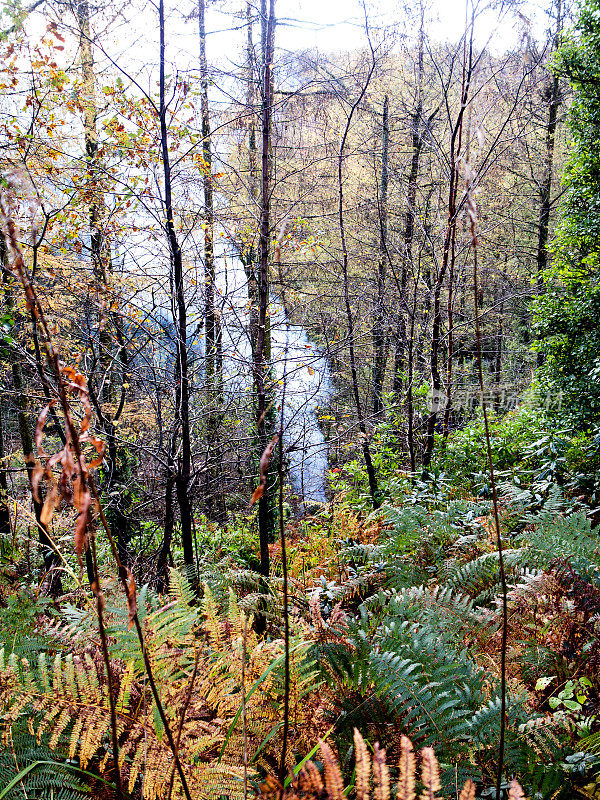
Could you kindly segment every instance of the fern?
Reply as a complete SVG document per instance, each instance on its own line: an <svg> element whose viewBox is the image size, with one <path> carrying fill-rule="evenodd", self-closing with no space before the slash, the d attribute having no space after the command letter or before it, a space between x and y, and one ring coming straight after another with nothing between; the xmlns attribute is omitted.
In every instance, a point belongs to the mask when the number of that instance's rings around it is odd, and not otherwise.
<svg viewBox="0 0 600 800"><path fill-rule="evenodd" d="M558 558L570 561L574 566L594 574L600 572L600 550L597 536L591 531L590 522L582 512L577 512L567 517L549 513L528 517L528 521L533 525L532 529L523 534L523 539L528 547L527 561L530 565L542 568L548 567Z"/></svg>
<svg viewBox="0 0 600 800"><path fill-rule="evenodd" d="M51 797L57 800L83 800L90 797L90 788L75 771L57 760L54 752L44 743L38 744L34 735L29 731L26 720L23 716L8 730L3 730L3 746L0 750L0 787L7 787L21 773L21 779L6 796L6 800L21 800L25 797L38 800L44 800ZM31 770L23 774L27 768Z"/></svg>
<svg viewBox="0 0 600 800"><path fill-rule="evenodd" d="M499 580L499 556L497 552L490 552L479 556L472 560L462 564L452 564L445 574L445 581L448 586L466 593L473 598L475 606L489 601L498 594ZM524 565L525 550L519 549L504 549L504 565L508 576L516 579Z"/></svg>
<svg viewBox="0 0 600 800"><path fill-rule="evenodd" d="M169 602L161 605L142 591L139 595L147 607L140 610L145 630L146 650L171 729L181 733L179 754L195 794L236 796L241 793L242 753L245 746L250 760L268 770L281 747L281 707L284 688L284 642L279 638L259 641L252 629L252 620L242 599L229 587L225 608L207 585L200 603L185 577L173 572ZM94 763L101 775L113 768L110 741L110 709L102 658L93 648L77 646L78 637L88 621L86 616L70 614L67 629L57 633L66 639L75 626L74 653L41 654L35 664L0 650L0 707L6 736L26 719L38 742L44 741L57 758L77 759L84 769ZM173 779L177 790L178 779L173 777L173 758L144 675L139 651L127 625L127 611L107 605L107 629L110 635L119 743L119 766L124 785L129 792L137 791L141 778L143 800L157 800L166 796ZM318 726L320 674L299 631L292 631L290 655L290 743L297 749L310 748L321 731ZM244 731L240 707L245 697L246 718ZM293 749L289 747L290 767L293 763ZM273 593L275 608L280 599ZM187 710L182 724L181 709Z"/></svg>
<svg viewBox="0 0 600 800"><path fill-rule="evenodd" d="M401 741L401 752L397 771L398 779L393 791L390 776L390 764L385 751L376 741L372 747L372 757L359 731L354 729L354 747L356 762L354 786L344 788L340 763L329 746L321 741L319 748L322 770L311 760L304 760L295 772L294 780L284 789L272 775L262 786L260 796L264 800L275 800L281 798L287 800L342 800L354 789L357 800L368 800L372 792L373 800L390 800L394 795L397 800L417 800L417 781L420 776L421 791L420 800L444 800L438 793L441 788L440 779L440 767L433 748L425 747L421 750L419 766L411 741L404 735ZM459 800L475 800L475 785L471 780L467 780L460 794ZM517 781L512 780L507 800L524 800L524 795Z"/></svg>
<svg viewBox="0 0 600 800"><path fill-rule="evenodd" d="M457 632L462 629L467 629L475 623L474 604L472 599L448 586L429 586L421 585L383 591L369 599L362 606L373 616L390 616L404 620L425 623L432 626L438 624L441 630L450 627Z"/></svg>
<svg viewBox="0 0 600 800"><path fill-rule="evenodd" d="M343 712L339 725L342 730L355 725L375 727L379 724L394 725L422 746L437 746L444 763L454 765L442 772L442 783L447 787L455 781L455 770L465 778L482 778L473 764L489 765L491 782L496 755L501 703L498 685L464 648L464 639L480 626L480 616L472 599L450 587L417 586L396 592L388 590L368 599L361 607L359 622L348 621L338 635L338 648L344 642L352 657L342 662L336 648L321 649L322 656L328 657L329 680L337 680L340 694L348 698L348 703L340 702ZM525 696L512 692L508 698L507 765L510 770L526 774L531 757L552 764L561 748L551 730L544 737L539 729L519 729L532 715ZM535 749L541 736L547 747Z"/></svg>

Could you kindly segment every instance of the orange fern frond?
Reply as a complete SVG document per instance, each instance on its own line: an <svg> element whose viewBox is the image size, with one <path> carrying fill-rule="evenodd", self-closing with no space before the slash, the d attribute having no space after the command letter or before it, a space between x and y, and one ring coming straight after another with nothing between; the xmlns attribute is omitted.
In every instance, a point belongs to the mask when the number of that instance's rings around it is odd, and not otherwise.
<svg viewBox="0 0 600 800"><path fill-rule="evenodd" d="M356 800L369 800L371 765L369 754L363 738L358 730L355 727L354 732L356 767L356 779L355 784Z"/></svg>
<svg viewBox="0 0 600 800"><path fill-rule="evenodd" d="M390 800L390 789L389 770L386 761L386 751L377 743L375 743L373 757L374 791L374 800Z"/></svg>
<svg viewBox="0 0 600 800"><path fill-rule="evenodd" d="M421 770L422 776L422 782L424 786L421 796L421 800L436 800L435 794L441 787L439 775L439 766L433 748L429 747L425 747L421 752L422 764Z"/></svg>
<svg viewBox="0 0 600 800"><path fill-rule="evenodd" d="M475 800L475 793L476 789L475 785L472 780L468 779L465 785L459 796L459 800Z"/></svg>
<svg viewBox="0 0 600 800"><path fill-rule="evenodd" d="M399 761L399 777L397 789L397 800L415 800L415 778L416 764L413 746L409 738L402 734L401 741L401 753Z"/></svg>
<svg viewBox="0 0 600 800"><path fill-rule="evenodd" d="M324 770L325 788L328 794L329 800L344 800L344 788L343 781L338 761L330 747L324 742L320 742L319 746L323 762Z"/></svg>
<svg viewBox="0 0 600 800"><path fill-rule="evenodd" d="M508 800L525 800L525 796L521 787L517 781L513 779L510 784L509 795Z"/></svg>

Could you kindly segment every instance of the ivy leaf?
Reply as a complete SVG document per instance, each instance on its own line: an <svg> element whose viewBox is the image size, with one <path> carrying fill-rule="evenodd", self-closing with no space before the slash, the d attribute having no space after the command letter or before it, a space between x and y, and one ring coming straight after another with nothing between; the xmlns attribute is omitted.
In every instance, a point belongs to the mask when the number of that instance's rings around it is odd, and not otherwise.
<svg viewBox="0 0 600 800"><path fill-rule="evenodd" d="M556 676L545 676L547 677L542 677L538 679L535 685L535 691L542 691L546 689L556 678Z"/></svg>

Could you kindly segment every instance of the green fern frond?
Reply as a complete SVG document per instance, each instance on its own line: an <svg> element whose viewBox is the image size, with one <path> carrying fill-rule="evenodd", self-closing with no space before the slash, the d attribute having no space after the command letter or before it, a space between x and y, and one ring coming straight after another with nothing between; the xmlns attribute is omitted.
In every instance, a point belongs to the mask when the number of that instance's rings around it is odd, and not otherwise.
<svg viewBox="0 0 600 800"><path fill-rule="evenodd" d="M489 598L496 593L492 591L499 582L499 556L497 552L490 552L479 556L472 560L450 569L446 577L446 582L449 587L464 592L474 599L476 604L482 602L484 598ZM526 551L521 548L504 550L504 559L505 569L508 575L524 566Z"/></svg>
<svg viewBox="0 0 600 800"><path fill-rule="evenodd" d="M600 565L600 548L597 536L591 530L590 522L583 513L579 512L568 516L545 514L531 517L533 528L524 533L522 538L528 549L527 563L533 567L546 568L558 558L572 562L585 569L593 568L595 572Z"/></svg>

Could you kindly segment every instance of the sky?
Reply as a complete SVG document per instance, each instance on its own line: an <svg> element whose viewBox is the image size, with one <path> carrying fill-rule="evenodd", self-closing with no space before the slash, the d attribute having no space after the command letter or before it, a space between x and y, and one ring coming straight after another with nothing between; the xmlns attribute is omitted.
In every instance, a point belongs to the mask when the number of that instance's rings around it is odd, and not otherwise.
<svg viewBox="0 0 600 800"><path fill-rule="evenodd" d="M363 0L276 0L277 24L275 42L280 51L299 51L315 48L323 52L362 49L366 47ZM123 14L113 17L110 37L100 36L109 54L127 71L139 76L142 83L151 91L155 90L158 49L158 30L156 8L152 0L126 0ZM209 64L226 71L244 63L244 13L232 18L231 10L245 11L246 0L207 0L207 52ZM197 0L164 0L167 11L167 59L171 68L182 71L198 69L197 15L193 14ZM364 0L367 6L369 25L374 45L385 40L383 51L406 36L415 42L418 28L417 0ZM499 54L518 45L524 29L514 11L509 11L500 19L497 11L488 11L477 18L475 29L476 46L489 48L494 54ZM491 0L429 0L431 11L426 26L429 40L458 42L465 28L465 2L488 6ZM510 0L512 6L518 3L522 15L531 20L531 32L541 39L548 22L543 10L552 0ZM44 30L47 20L43 7L28 20L27 28L35 36ZM123 8L120 2L107 5L106 17L112 17L111 9ZM258 43L259 29L255 25L254 40Z"/></svg>
<svg viewBox="0 0 600 800"><path fill-rule="evenodd" d="M322 50L359 48L365 45L364 15L362 0L278 0L276 8L278 20L277 38L279 46L290 49L316 47ZM492 49L502 51L517 44L521 33L514 12L506 12L500 21L498 11L492 11L479 17L476 24L476 38L479 44L491 42ZM428 33L432 39L440 41L459 39L464 29L465 17L465 0L431 0L431 19L428 25ZM407 25L409 34L416 32L404 5L413 6L417 4L400 0L367 0L369 23L374 30L396 22ZM545 19L539 8L540 3L526 0L520 3L521 13L532 21L536 34L543 33Z"/></svg>
<svg viewBox="0 0 600 800"><path fill-rule="evenodd" d="M276 0L277 24L275 42L280 51L299 51L315 48L323 52L361 49L366 47L363 0ZM125 15L129 19L117 25L115 47L108 47L119 61L122 56L129 65L136 64L141 73L150 73L156 65L158 53L157 17L154 4L148 0L128 0ZM245 12L246 0L208 0L207 5L207 51L209 63L217 65L222 69L244 63L244 12L232 17L231 11ZM176 69L197 68L198 55L197 18L193 13L198 0L164 0L167 11L167 59ZM388 50L392 42L407 36L415 42L418 26L416 12L417 0L366 0L373 43L385 40L384 50ZM486 46L496 55L518 45L524 28L512 10L499 20L497 11L490 11L478 17L475 27L475 40L479 47ZM465 2L488 5L490 0L429 0L431 14L426 26L429 40L458 42L464 29L465 19ZM543 34L548 21L541 9L552 0L509 0L513 6L518 3L522 14L532 20L532 32L540 38ZM259 30L256 24L253 38L258 42ZM255 8L260 0L254 0Z"/></svg>

